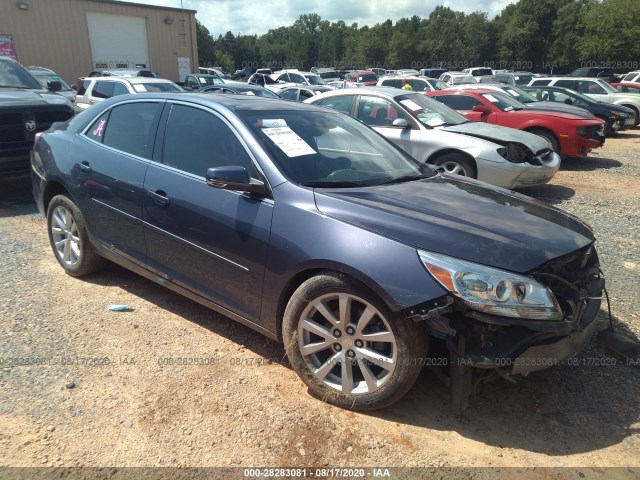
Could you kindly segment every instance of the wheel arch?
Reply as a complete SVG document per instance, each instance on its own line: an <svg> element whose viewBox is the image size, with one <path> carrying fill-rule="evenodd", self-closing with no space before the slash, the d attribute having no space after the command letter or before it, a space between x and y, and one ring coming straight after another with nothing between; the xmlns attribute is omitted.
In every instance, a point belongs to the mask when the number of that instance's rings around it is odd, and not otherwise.
<svg viewBox="0 0 640 480"><path fill-rule="evenodd" d="M52 199L57 195L63 194L69 197L73 201L77 204L75 200L67 188L63 186L63 184L57 181L53 180L54 181L48 181L44 189L43 194L43 203L45 215Z"/></svg>
<svg viewBox="0 0 640 480"><path fill-rule="evenodd" d="M452 148L445 148L432 153L425 161L425 163L433 163L439 158L443 156L451 153L461 155L471 161L477 173L478 169L477 161L474 156L463 150Z"/></svg>
<svg viewBox="0 0 640 480"><path fill-rule="evenodd" d="M636 118L636 125L639 120L640 122L640 110L635 106L631 104L629 104L621 103L620 106L626 107L631 109L635 112Z"/></svg>
<svg viewBox="0 0 640 480"><path fill-rule="evenodd" d="M401 309L380 285L372 279L361 272L343 264L334 263L324 266L309 266L299 271L291 277L282 289L278 298L276 310L276 317L277 337L279 341L283 340L282 328L283 324L285 310L293 294L304 282L313 277L322 274L335 274L345 276L358 283L360 287L372 295L376 297L389 308L392 312L396 313Z"/></svg>
<svg viewBox="0 0 640 480"><path fill-rule="evenodd" d="M557 143L559 150L562 150L562 145L558 136L554 131L549 128L545 126L538 125L534 125L525 128L524 131L534 134L539 134L536 132L541 132L546 133L550 135L554 138ZM556 152L559 153L561 152Z"/></svg>

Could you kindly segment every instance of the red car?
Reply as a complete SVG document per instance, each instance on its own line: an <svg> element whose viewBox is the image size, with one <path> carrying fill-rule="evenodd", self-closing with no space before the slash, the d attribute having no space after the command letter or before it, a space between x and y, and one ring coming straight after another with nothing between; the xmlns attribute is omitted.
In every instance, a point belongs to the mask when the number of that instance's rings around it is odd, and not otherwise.
<svg viewBox="0 0 640 480"><path fill-rule="evenodd" d="M353 82L360 83L366 86L375 86L378 81L378 77L374 72L370 71L362 71L357 70L350 72L346 77L347 82Z"/></svg>
<svg viewBox="0 0 640 480"><path fill-rule="evenodd" d="M453 91L445 90L424 93L427 95L458 111L470 120L484 122L519 129L540 135L546 138L552 146L554 151L564 156L585 156L593 149L600 147L604 142L604 121L595 117L591 118L558 111L546 111L529 109L523 104L507 94L493 90L474 89L470 90Z"/></svg>
<svg viewBox="0 0 640 480"><path fill-rule="evenodd" d="M624 83L612 83L610 84L618 90L618 91L626 93L640 93L640 83L634 82L626 82Z"/></svg>

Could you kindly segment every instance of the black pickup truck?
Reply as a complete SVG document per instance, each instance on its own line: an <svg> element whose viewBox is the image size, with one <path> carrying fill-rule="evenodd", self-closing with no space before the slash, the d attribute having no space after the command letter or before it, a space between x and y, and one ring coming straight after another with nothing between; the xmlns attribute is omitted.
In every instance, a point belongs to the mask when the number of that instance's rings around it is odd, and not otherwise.
<svg viewBox="0 0 640 480"><path fill-rule="evenodd" d="M50 81L46 90L40 84L25 68L12 58L0 56L0 176L18 175L28 173L30 152L33 145L36 133L46 131L55 122L67 120L74 115L73 105L64 97L55 93L61 89L60 81Z"/></svg>

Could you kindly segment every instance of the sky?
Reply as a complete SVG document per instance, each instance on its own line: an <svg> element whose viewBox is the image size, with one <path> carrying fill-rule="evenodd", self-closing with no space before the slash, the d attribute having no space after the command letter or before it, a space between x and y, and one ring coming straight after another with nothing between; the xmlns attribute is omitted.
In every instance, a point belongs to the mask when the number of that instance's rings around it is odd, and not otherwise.
<svg viewBox="0 0 640 480"><path fill-rule="evenodd" d="M269 29L292 25L299 16L306 13L317 13L323 20L334 21L343 20L348 26L357 21L359 27L366 25L371 26L389 19L395 22L401 18L416 15L426 19L436 6L442 5L467 13L478 10L487 12L490 19L501 12L503 8L515 0L266 0L182 0L182 6L186 9L197 10L196 18L208 29L214 38L229 31L236 35L265 34ZM181 8L181 0L128 0L137 3Z"/></svg>

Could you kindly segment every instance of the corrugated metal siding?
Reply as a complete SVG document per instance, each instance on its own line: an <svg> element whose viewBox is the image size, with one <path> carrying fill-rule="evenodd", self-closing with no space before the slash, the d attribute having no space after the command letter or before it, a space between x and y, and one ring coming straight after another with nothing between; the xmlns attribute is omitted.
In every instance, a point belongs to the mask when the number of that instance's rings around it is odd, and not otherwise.
<svg viewBox="0 0 640 480"><path fill-rule="evenodd" d="M14 0L0 0L0 34L12 34L15 43L18 60L25 66L36 65L54 69L66 82L74 83L77 78L88 74L94 69L86 17L87 12L92 12L145 17L147 22L150 62L149 68L166 78L176 81L185 80L178 78L178 66L177 57L190 57L194 68L198 66L195 20L193 11L181 11L177 9L151 8L145 5L120 4L88 0L24 0L29 6L28 10L18 9ZM172 24L165 24L166 17L174 19Z"/></svg>

